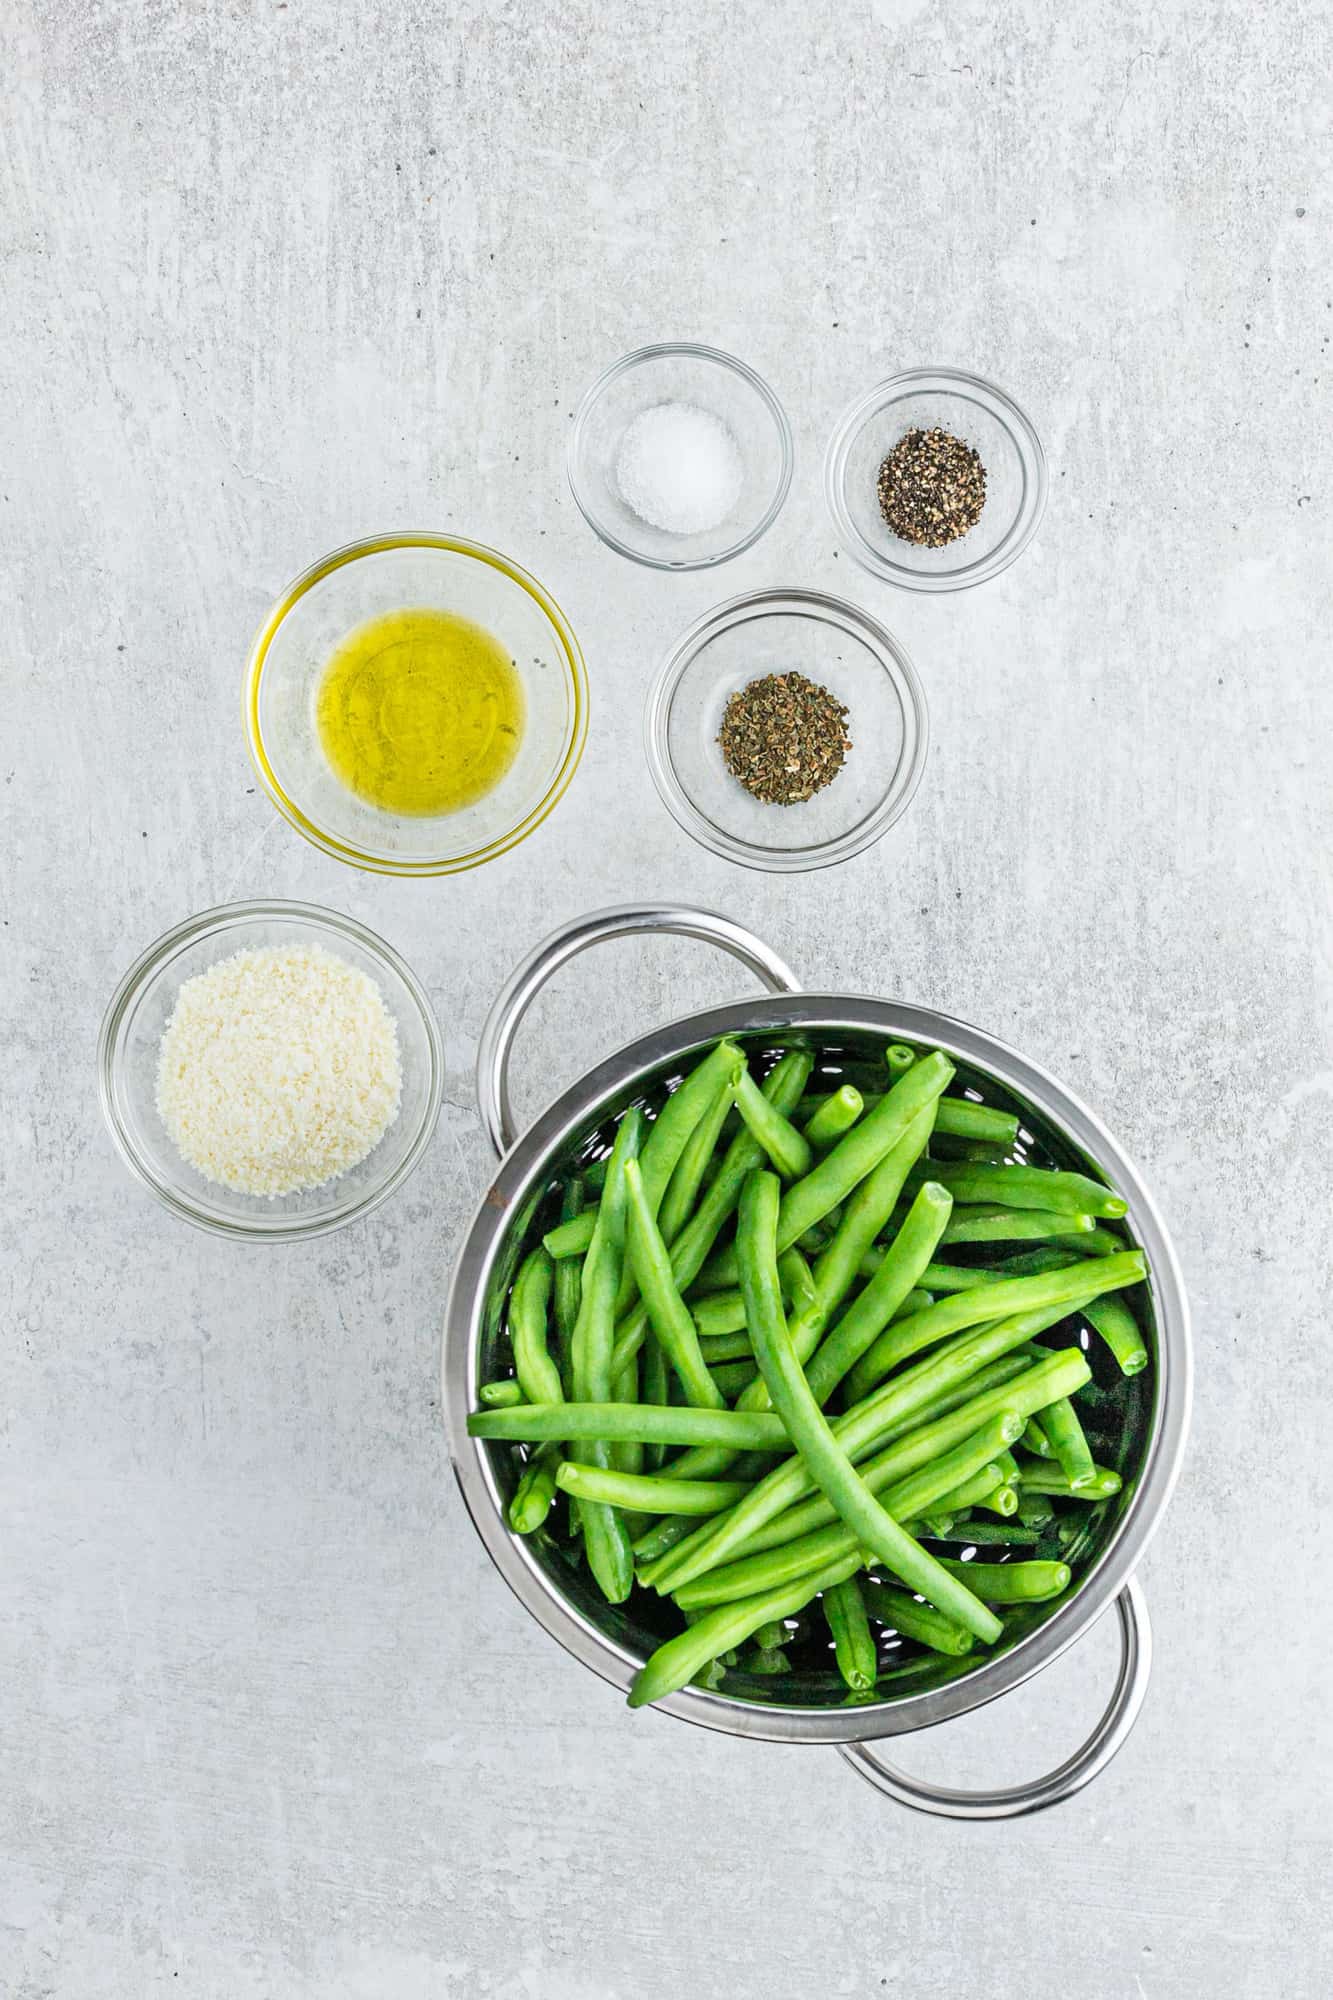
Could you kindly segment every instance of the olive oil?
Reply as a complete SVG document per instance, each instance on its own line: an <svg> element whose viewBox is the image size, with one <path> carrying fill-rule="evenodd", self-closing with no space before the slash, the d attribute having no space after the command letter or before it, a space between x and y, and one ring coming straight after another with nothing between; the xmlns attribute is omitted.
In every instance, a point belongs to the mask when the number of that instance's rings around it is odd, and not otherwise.
<svg viewBox="0 0 1333 2000"><path fill-rule="evenodd" d="M332 655L316 693L316 722L323 750L338 779L359 797L388 812L407 817L452 813L474 803L497 785L514 762L524 723L524 692L512 659L491 633L459 614L419 607L388 613L354 630Z"/></svg>

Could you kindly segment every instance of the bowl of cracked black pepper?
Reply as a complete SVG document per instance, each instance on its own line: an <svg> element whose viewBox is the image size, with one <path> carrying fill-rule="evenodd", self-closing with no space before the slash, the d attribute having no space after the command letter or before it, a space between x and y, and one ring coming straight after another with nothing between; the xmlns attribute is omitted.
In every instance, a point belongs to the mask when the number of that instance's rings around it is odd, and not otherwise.
<svg viewBox="0 0 1333 2000"><path fill-rule="evenodd" d="M928 718L923 690L905 650L883 626L853 605L813 591L775 590L738 596L705 615L678 639L653 682L645 718L645 749L657 789L677 823L708 849L746 867L793 873L831 865L862 852L904 813L920 781L928 751Z"/></svg>
<svg viewBox="0 0 1333 2000"><path fill-rule="evenodd" d="M976 376L953 370L915 370L881 383L849 408L830 442L825 469L826 498L842 545L865 567L885 580L916 591L949 591L968 587L999 574L1023 552L1037 530L1045 503L1048 482L1043 449L1030 419L1002 390Z"/></svg>

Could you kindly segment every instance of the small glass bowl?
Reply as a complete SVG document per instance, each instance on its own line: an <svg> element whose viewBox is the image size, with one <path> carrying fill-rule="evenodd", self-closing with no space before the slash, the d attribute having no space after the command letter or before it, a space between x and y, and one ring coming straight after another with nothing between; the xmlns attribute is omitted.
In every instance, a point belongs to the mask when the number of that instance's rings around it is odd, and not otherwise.
<svg viewBox="0 0 1333 2000"><path fill-rule="evenodd" d="M589 524L604 543L630 559L661 570L694 570L725 562L753 545L770 527L785 501L793 470L793 445L786 414L767 384L743 362L709 346L683 343L646 346L619 358L587 391L577 412L567 445L567 474L573 496ZM736 442L743 468L742 491L727 517L715 529L693 534L673 534L642 521L621 496L616 474L616 454L627 427L641 412L667 402L682 402L711 413L727 427Z"/></svg>
<svg viewBox="0 0 1333 2000"><path fill-rule="evenodd" d="M847 411L830 442L825 465L826 499L841 543L858 562L882 579L915 591L938 592L962 589L990 579L1008 567L1030 543L1043 515L1048 488L1045 458L1038 435L1025 413L1001 390L978 377L946 368L903 373L875 387ZM986 499L980 518L966 534L942 549L921 548L894 534L883 520L877 492L877 475L884 458L906 431L939 427L966 441L978 452L986 471Z"/></svg>
<svg viewBox="0 0 1333 2000"><path fill-rule="evenodd" d="M382 939L350 918L297 902L255 901L215 907L183 922L153 943L126 973L109 1004L100 1032L98 1050L99 1097L109 1132L124 1162L170 1212L205 1230L237 1240L288 1242L327 1233L375 1209L407 1179L421 1160L437 1123L445 1080L443 1044L427 995L407 965ZM325 1186L272 1198L245 1195L207 1180L179 1155L156 1108L156 1082L160 1042L182 982L243 948L319 944L373 979L396 1025L402 1074L400 1110L375 1148L361 1163Z"/></svg>
<svg viewBox="0 0 1333 2000"><path fill-rule="evenodd" d="M658 791L677 823L708 849L744 866L775 872L797 872L833 865L871 846L907 809L923 774L930 735L924 692L906 652L882 626L856 607L817 592L775 589L737 597L705 615L684 634L657 673L645 715L645 751ZM839 775L807 801L789 806L760 803L728 771L717 739L728 697L756 677L793 670L828 687L847 708L851 746Z"/></svg>
<svg viewBox="0 0 1333 2000"><path fill-rule="evenodd" d="M588 724L588 689L583 657L565 617L537 580L501 554L479 543L424 533L383 535L336 550L299 577L273 606L255 642L247 668L244 703L249 750L260 780L276 808L313 844L342 861L373 872L426 877L473 868L514 846L546 818L568 787L582 754ZM493 634L511 655L523 686L527 713L515 761L492 791L455 813L402 817L380 809L343 786L322 752L316 718L316 695L329 659L347 635L372 619L407 607L446 610L467 617Z"/></svg>

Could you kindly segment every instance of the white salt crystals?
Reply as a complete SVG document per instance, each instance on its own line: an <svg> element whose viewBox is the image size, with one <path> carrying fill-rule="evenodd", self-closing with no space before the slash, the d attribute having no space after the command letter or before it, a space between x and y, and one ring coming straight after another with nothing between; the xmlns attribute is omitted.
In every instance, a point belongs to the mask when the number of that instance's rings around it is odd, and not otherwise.
<svg viewBox="0 0 1333 2000"><path fill-rule="evenodd" d="M692 404L672 400L644 409L628 424L620 443L616 464L616 481L625 504L645 523L667 533L684 536L706 532L720 525L733 510L741 494L745 469L733 433L717 416Z"/></svg>

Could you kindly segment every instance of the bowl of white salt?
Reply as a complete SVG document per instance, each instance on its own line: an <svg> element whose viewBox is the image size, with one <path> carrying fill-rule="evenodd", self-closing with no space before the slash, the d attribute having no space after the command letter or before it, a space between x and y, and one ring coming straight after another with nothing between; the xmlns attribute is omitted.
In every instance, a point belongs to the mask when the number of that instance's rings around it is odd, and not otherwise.
<svg viewBox="0 0 1333 2000"><path fill-rule="evenodd" d="M689 570L715 566L755 544L771 525L785 501L793 468L792 438L785 413L769 386L745 363L717 349L690 343L648 345L619 358L587 391L576 414L567 449L567 474L576 503L599 538L623 556L661 570Z"/></svg>

